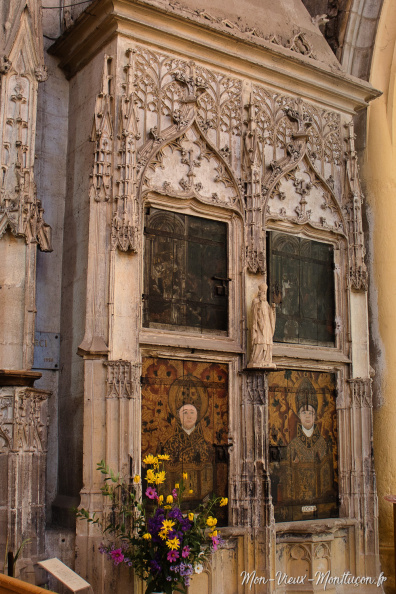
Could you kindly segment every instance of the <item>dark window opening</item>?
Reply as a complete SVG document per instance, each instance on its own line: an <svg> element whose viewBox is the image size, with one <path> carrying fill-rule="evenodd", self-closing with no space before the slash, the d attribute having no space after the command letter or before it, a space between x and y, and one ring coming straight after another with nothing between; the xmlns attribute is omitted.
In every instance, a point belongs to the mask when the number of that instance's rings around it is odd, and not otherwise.
<svg viewBox="0 0 396 594"><path fill-rule="evenodd" d="M267 238L269 301L278 303L276 325L274 337L274 342L294 343L327 346L335 346L335 297L334 274L334 251L332 245L277 232L268 232Z"/></svg>
<svg viewBox="0 0 396 594"><path fill-rule="evenodd" d="M179 326L208 331L228 331L228 284L227 245L227 227L226 223L188 215L148 208L145 217L145 267L144 290L144 327L169 328Z"/></svg>

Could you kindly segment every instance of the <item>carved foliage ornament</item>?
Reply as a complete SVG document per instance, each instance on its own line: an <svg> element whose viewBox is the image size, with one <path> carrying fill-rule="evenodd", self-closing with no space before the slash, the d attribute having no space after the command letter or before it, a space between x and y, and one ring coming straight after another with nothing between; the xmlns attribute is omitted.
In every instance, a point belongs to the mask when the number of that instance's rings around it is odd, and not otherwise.
<svg viewBox="0 0 396 594"><path fill-rule="evenodd" d="M195 124L190 127L180 136L163 145L149 162L145 170L142 188L145 192L149 190L183 199L194 197L204 203L224 206L243 213L243 208L240 197L237 183L233 177L229 166L217 152L203 137L197 125ZM167 131L163 131L166 139Z"/></svg>

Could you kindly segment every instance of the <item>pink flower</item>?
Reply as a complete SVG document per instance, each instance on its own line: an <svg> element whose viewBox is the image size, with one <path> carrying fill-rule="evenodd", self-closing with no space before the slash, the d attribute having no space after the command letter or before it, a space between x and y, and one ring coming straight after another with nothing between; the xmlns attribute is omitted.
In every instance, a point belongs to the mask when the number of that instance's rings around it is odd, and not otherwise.
<svg viewBox="0 0 396 594"><path fill-rule="evenodd" d="M124 556L122 552L121 548L117 549L116 549L110 552L110 555L112 560L116 566L121 563L124 559Z"/></svg>
<svg viewBox="0 0 396 594"><path fill-rule="evenodd" d="M189 546L185 546L182 551L182 556L183 558L187 558L188 557L190 552L190 548Z"/></svg>
<svg viewBox="0 0 396 594"><path fill-rule="evenodd" d="M219 537L217 536L212 536L212 545L214 550L217 550L218 546L220 543Z"/></svg>
<svg viewBox="0 0 396 594"><path fill-rule="evenodd" d="M177 493L176 489L173 489L172 494L174 499L177 499Z"/></svg>
<svg viewBox="0 0 396 594"><path fill-rule="evenodd" d="M176 561L179 557L179 552L175 550L172 550L167 553L167 560L171 562L172 562Z"/></svg>
<svg viewBox="0 0 396 594"><path fill-rule="evenodd" d="M148 498L153 499L157 498L158 496L156 490L152 487L148 487L145 493Z"/></svg>

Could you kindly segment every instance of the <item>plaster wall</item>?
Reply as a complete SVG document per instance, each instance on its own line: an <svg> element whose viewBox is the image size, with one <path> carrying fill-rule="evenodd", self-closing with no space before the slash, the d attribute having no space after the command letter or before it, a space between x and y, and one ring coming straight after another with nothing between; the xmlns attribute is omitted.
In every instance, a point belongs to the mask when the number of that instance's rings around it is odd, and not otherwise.
<svg viewBox="0 0 396 594"><path fill-rule="evenodd" d="M396 422L396 400L394 392L394 386L396 379L396 344L394 339L396 330L396 316L394 304L394 289L396 281L396 237L395 233L396 217L396 174L395 161L396 157L395 132L396 101L394 92L396 63L395 56L396 24L396 4L388 0L384 4L378 31L370 82L385 93L369 107L367 145L363 173L366 184L367 203L372 214L370 223L373 249L371 266L372 272L371 309L373 313L373 324L377 324L384 349L383 357L372 361L382 385L381 400L383 404L374 413L374 442L379 504L379 523L380 549L382 569L388 577L388 591L395 591L392 505L384 500L384 496L396 493L396 435L394 429Z"/></svg>

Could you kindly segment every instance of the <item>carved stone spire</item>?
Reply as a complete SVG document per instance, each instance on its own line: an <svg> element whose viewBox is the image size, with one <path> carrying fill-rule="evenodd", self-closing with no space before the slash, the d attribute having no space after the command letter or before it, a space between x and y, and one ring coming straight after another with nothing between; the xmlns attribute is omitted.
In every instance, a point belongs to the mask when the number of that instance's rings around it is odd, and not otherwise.
<svg viewBox="0 0 396 594"><path fill-rule="evenodd" d="M347 149L345 153L346 169L346 178L347 202L344 208L349 225L349 249L350 263L349 278L352 288L358 291L367 290L368 286L368 278L366 266L364 260L365 252L363 228L362 227L362 209L363 195L361 190L357 160L357 154L355 148L355 136L352 120L345 127L347 131L346 144L347 142Z"/></svg>
<svg viewBox="0 0 396 594"><path fill-rule="evenodd" d="M102 81L102 89L96 99L95 111L91 136L91 141L95 143L95 158L93 170L91 176L92 182L90 190L91 194L97 202L110 200L112 191L112 164L113 142L113 127L111 86L112 82L111 67L112 58L105 54Z"/></svg>
<svg viewBox="0 0 396 594"><path fill-rule="evenodd" d="M136 174L136 142L140 137L138 130L138 121L135 111L136 100L133 83L134 79L134 50L127 50L128 62L125 68L126 76L125 93L121 96L117 137L118 157L116 187L112 224L112 249L118 248L122 251L137 251L138 236L138 211L136 195L137 191Z"/></svg>
<svg viewBox="0 0 396 594"><path fill-rule="evenodd" d="M261 169L262 165L255 119L255 106L251 95L248 107L248 112L247 129L243 138L243 180L245 184L246 220L247 231L246 238L246 259L248 270L253 273L258 273L265 274L266 269L265 252L265 234L263 230L263 210L261 192Z"/></svg>

